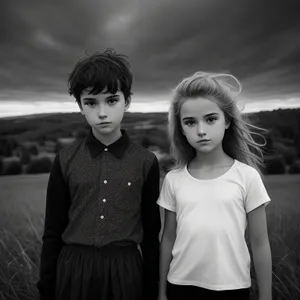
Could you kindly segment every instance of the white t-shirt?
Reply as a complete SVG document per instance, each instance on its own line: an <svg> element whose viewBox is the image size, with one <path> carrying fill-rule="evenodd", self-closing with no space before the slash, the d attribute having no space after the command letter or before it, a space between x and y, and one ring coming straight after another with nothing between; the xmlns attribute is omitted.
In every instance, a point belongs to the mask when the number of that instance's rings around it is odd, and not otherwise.
<svg viewBox="0 0 300 300"><path fill-rule="evenodd" d="M207 180L202 180L192 177L185 166L183 169L170 171L165 177L160 195L157 203L162 207L176 213L177 225L176 238L172 252L173 256L167 278L170 283L182 285L192 285L214 290L225 290L247 288L251 286L250 269L250 257L248 248L244 237L247 224L246 214L270 200L259 173L252 167L235 160L231 168L224 174L215 179Z"/></svg>

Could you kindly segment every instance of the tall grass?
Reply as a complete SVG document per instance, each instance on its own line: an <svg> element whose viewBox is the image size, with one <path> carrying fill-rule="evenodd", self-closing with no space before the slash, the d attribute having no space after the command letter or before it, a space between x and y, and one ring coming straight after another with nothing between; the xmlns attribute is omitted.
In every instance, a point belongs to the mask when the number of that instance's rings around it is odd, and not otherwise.
<svg viewBox="0 0 300 300"><path fill-rule="evenodd" d="M36 287L36 283L38 279L39 269L39 264L41 244L41 238L30 219L27 219L27 230L17 235L10 232L4 229L0 230L0 258L1 256L0 265L0 299L25 300L33 300L38 299L38 295Z"/></svg>
<svg viewBox="0 0 300 300"><path fill-rule="evenodd" d="M295 176L291 177L287 176L276 176L265 179L272 201L267 210L269 234L272 252L273 268L273 300L300 300L300 201L299 197L300 193L300 176ZM39 211L33 209L27 209L25 216L16 218L12 220L13 225L0 230L0 300L34 300L38 299L38 294L36 288L36 283L39 275L39 263L41 247L41 239L44 215ZM252 272L253 279L253 283L251 291L251 300L257 300L257 286L254 272ZM9 215L5 215L1 212L0 219L9 220ZM22 218L23 220L22 224L19 224ZM17 223L13 223L16 219Z"/></svg>

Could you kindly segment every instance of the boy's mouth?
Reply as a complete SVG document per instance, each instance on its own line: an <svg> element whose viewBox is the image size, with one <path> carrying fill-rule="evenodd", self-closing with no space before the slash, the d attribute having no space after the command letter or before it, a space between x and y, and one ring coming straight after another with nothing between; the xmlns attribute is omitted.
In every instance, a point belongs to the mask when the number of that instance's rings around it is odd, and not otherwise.
<svg viewBox="0 0 300 300"><path fill-rule="evenodd" d="M97 125L108 125L112 123L110 122L101 122L99 123L95 124Z"/></svg>

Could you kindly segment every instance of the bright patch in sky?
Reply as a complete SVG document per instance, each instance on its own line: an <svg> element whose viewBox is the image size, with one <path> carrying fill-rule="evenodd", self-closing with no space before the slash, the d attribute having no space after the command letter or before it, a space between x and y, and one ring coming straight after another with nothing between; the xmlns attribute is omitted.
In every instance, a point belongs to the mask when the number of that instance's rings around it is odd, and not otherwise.
<svg viewBox="0 0 300 300"><path fill-rule="evenodd" d="M38 101L34 102L16 101L2 101L0 104L0 118L6 117L26 115L34 114L49 113L74 112L79 112L79 109L76 103L67 101L63 102ZM283 101L279 99L261 101L257 101L241 103L241 107L244 107L242 111L246 113L277 109L300 108L300 99L296 98L290 98ZM154 102L144 101L143 102L133 101L128 112L141 112L145 113L152 112L167 112L169 108L169 101L160 99Z"/></svg>

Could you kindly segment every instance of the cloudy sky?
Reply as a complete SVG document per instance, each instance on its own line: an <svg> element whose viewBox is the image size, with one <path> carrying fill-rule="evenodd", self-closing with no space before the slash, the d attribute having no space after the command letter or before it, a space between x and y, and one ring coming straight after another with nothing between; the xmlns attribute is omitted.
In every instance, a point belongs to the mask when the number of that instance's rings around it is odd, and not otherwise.
<svg viewBox="0 0 300 300"><path fill-rule="evenodd" d="M162 111L167 109L170 97L170 91L182 78L201 70L219 72L230 72L242 82L243 90L240 98L247 111L285 107L300 107L300 5L298 0L128 0L62 0L58 1L26 0L5 1L0 2L0 116L18 115L39 112L70 111L78 111L73 99L67 94L67 78L77 59L85 55L85 50L91 52L111 47L129 56L134 76L132 111Z"/></svg>

